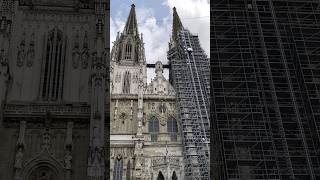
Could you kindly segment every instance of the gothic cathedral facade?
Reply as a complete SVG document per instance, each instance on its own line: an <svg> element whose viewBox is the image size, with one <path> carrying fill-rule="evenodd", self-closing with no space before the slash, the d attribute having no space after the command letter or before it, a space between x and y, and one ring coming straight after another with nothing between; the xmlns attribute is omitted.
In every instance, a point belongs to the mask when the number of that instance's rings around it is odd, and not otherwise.
<svg viewBox="0 0 320 180"><path fill-rule="evenodd" d="M1 21L0 26L0 126L0 180L57 180L70 179L85 180L89 179L100 180L105 179L107 159L109 153L106 149L105 135L110 131L104 129L109 100L105 101L109 90L107 68L107 62L109 62L109 27L109 5L106 1L76 0L0 0Z"/></svg>
<svg viewBox="0 0 320 180"><path fill-rule="evenodd" d="M29 180L102 180L106 179L121 180L147 180L184 179L184 170L181 122L176 105L176 93L171 84L165 79L161 62L155 64L156 77L147 84L147 65L144 50L143 34L139 34L134 5L132 5L124 31L118 35L110 53L109 42L109 2L101 0L0 0L0 157L0 179Z"/></svg>
<svg viewBox="0 0 320 180"><path fill-rule="evenodd" d="M147 65L144 48L143 34L139 34L134 4L132 6L126 24L122 33L118 33L111 52L110 73L111 104L110 111L110 154L110 179L117 180L143 179L158 180L184 179L183 151L180 127L181 122L177 111L175 90L163 74L163 65L159 60L155 65L155 70L156 76L148 85L147 80Z"/></svg>

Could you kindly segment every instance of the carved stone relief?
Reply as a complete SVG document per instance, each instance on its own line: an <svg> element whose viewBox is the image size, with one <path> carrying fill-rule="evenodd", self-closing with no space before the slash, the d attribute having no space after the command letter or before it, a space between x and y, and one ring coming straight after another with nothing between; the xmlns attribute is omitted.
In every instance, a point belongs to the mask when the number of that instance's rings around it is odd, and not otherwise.
<svg viewBox="0 0 320 180"><path fill-rule="evenodd" d="M34 61L35 55L35 44L34 37L34 33L32 33L30 37L31 38L30 41L29 46L26 57L27 57L27 67L32 67Z"/></svg>
<svg viewBox="0 0 320 180"><path fill-rule="evenodd" d="M17 65L18 67L22 67L23 66L26 55L25 48L25 32L23 32L22 37L20 43L18 47L17 58Z"/></svg>
<svg viewBox="0 0 320 180"><path fill-rule="evenodd" d="M121 157L126 158L132 158L134 154L134 148L111 148L110 152L110 156L112 160L113 159L120 155Z"/></svg>
<svg viewBox="0 0 320 180"><path fill-rule="evenodd" d="M81 55L81 65L83 69L86 69L88 66L89 58L89 54L88 39L87 31L85 31L85 33L83 41L83 47Z"/></svg>
<svg viewBox="0 0 320 180"><path fill-rule="evenodd" d="M74 42L72 54L72 64L74 69L77 69L79 65L80 57L79 42L79 32L77 29L77 31L74 36L75 36L74 38Z"/></svg>
<svg viewBox="0 0 320 180"><path fill-rule="evenodd" d="M115 81L117 83L121 82L121 73L118 72L116 76Z"/></svg>

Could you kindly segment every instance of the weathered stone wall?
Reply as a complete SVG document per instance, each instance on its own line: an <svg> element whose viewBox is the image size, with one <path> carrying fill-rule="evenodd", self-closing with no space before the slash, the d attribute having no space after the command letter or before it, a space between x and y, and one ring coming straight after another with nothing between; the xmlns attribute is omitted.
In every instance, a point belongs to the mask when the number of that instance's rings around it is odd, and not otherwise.
<svg viewBox="0 0 320 180"><path fill-rule="evenodd" d="M8 1L10 5L3 6L4 1L0 0L1 15L12 22L8 30L0 32L0 139L0 179L12 180L20 163L19 173L22 178L39 174L42 168L48 172L53 172L59 179L67 177L70 171L72 180L83 180L87 179L89 139L90 107L91 87L90 80L93 55L96 50L96 20L93 1L89 5L74 1L38 1L33 4L29 1ZM61 67L63 74L60 80L63 86L62 90L63 98L56 101L48 101L41 99L42 81L47 50L48 36L51 31L62 34L63 49L64 63ZM67 147L68 131L71 132L71 159L68 155L70 146ZM26 122L23 135L21 135L21 121ZM67 122L73 122L72 131L67 130ZM108 27L105 33L106 40L108 40L109 32ZM109 42L107 41L105 46L108 52ZM22 149L22 155L18 153L18 148ZM52 114L47 118L47 113Z"/></svg>

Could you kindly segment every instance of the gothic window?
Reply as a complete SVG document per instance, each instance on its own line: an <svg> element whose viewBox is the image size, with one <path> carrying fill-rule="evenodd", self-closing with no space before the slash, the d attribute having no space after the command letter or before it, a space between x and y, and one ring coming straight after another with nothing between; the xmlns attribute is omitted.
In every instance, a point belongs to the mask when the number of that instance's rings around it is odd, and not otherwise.
<svg viewBox="0 0 320 180"><path fill-rule="evenodd" d="M170 135L171 141L177 141L177 134L178 130L177 125L177 121L172 117L171 116L168 120L167 125L167 130Z"/></svg>
<svg viewBox="0 0 320 180"><path fill-rule="evenodd" d="M62 97L63 85L64 69L65 49L64 51L65 43L62 32L56 28L49 32L48 35L45 54L45 58L43 63L42 82L41 96L42 100L53 101L61 99Z"/></svg>
<svg viewBox="0 0 320 180"><path fill-rule="evenodd" d="M177 176L175 171L173 171L172 178L172 180L178 180Z"/></svg>
<svg viewBox="0 0 320 180"><path fill-rule="evenodd" d="M123 93L125 94L129 94L130 92L130 76L131 78L130 73L131 72L127 71L124 73L123 84Z"/></svg>
<svg viewBox="0 0 320 180"><path fill-rule="evenodd" d="M156 142L158 137L159 131L159 121L156 117L152 117L149 121L149 132L151 136L151 141L155 142L155 140Z"/></svg>
<svg viewBox="0 0 320 180"><path fill-rule="evenodd" d="M127 164L126 178L126 180L130 180L131 178L131 166L130 159Z"/></svg>
<svg viewBox="0 0 320 180"><path fill-rule="evenodd" d="M125 50L125 60L131 59L131 56L132 46L129 42L127 45L126 43Z"/></svg>
<svg viewBox="0 0 320 180"><path fill-rule="evenodd" d="M158 173L158 175L157 180L164 180L164 177L161 171Z"/></svg>
<svg viewBox="0 0 320 180"><path fill-rule="evenodd" d="M122 180L123 166L123 160L121 157L120 159L118 158L115 159L114 168L114 173L113 177L115 177L112 179L117 180Z"/></svg>

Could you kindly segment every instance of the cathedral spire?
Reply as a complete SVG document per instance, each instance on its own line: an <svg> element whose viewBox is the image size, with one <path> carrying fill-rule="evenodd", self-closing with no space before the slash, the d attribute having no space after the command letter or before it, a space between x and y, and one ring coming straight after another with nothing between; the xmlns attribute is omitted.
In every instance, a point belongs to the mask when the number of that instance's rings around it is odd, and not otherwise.
<svg viewBox="0 0 320 180"><path fill-rule="evenodd" d="M126 24L124 31L125 34L129 34L138 35L138 27L136 17L135 9L135 5L133 4L132 3L131 8Z"/></svg>
<svg viewBox="0 0 320 180"><path fill-rule="evenodd" d="M177 39L178 32L183 29L183 26L180 19L175 7L173 9L173 18L172 33L172 37L174 41Z"/></svg>

